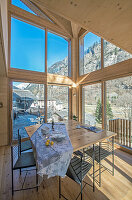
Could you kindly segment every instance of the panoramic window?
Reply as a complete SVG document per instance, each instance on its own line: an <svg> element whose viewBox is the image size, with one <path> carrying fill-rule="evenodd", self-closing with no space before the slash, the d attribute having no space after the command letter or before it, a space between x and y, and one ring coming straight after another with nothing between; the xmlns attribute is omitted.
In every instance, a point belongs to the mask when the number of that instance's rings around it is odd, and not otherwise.
<svg viewBox="0 0 132 200"><path fill-rule="evenodd" d="M18 129L20 129L20 133L22 137L27 137L26 131L25 131L24 127L36 124L40 124L44 122L44 86L43 84L25 83L17 82L13 82L13 89L12 93L13 99L12 105L13 105L12 111L13 109L13 139L17 139L18 136L17 135Z"/></svg>
<svg viewBox="0 0 132 200"><path fill-rule="evenodd" d="M12 4L18 7L31 13L37 15L29 8L20 0L12 0Z"/></svg>
<svg viewBox="0 0 132 200"><path fill-rule="evenodd" d="M121 62L128 59L132 58L132 55L129 53L116 46L105 40L104 41L104 67L105 67Z"/></svg>
<svg viewBox="0 0 132 200"><path fill-rule="evenodd" d="M120 143L127 146L132 147L132 140L131 136L132 124L132 77L124 77L126 78L122 78L111 80L106 82L107 92L107 128L112 131L117 133L118 131L118 135L116 138L116 142Z"/></svg>
<svg viewBox="0 0 132 200"><path fill-rule="evenodd" d="M91 33L86 34L84 38L80 40L80 75L82 75L90 72L95 71L101 68L101 38L90 32Z"/></svg>
<svg viewBox="0 0 132 200"><path fill-rule="evenodd" d="M11 18L11 67L21 69L34 71L43 72L45 71L45 31L41 29L19 20L14 18Z"/></svg>
<svg viewBox="0 0 132 200"><path fill-rule="evenodd" d="M47 56L47 62L48 70L47 68L48 73L57 74L61 75L68 76L68 41L67 41L63 38L52 33L48 32L48 38L47 45L48 43Z"/></svg>
<svg viewBox="0 0 132 200"><path fill-rule="evenodd" d="M67 120L68 118L68 89L69 91L68 87L64 86L58 86L52 85L48 85L48 93L47 110L47 117L49 122L51 122L53 118L55 122Z"/></svg>
<svg viewBox="0 0 132 200"><path fill-rule="evenodd" d="M101 88L101 84L99 83L91 85L83 86L82 91L82 95L83 99L82 104L82 110L83 116L82 114L83 123L84 123L91 126L95 126L102 127L102 111Z"/></svg>

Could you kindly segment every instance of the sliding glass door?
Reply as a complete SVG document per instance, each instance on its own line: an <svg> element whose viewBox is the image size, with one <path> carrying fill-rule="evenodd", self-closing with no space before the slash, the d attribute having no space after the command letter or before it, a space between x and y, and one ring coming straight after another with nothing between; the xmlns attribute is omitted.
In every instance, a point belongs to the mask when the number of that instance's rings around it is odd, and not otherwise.
<svg viewBox="0 0 132 200"><path fill-rule="evenodd" d="M26 131L25 131L24 127L36 124L40 124L44 122L44 85L42 84L27 83L17 82L13 82L12 95L12 109L13 135L13 139L17 139L18 128L19 130L20 128L20 133L22 137L27 137Z"/></svg>

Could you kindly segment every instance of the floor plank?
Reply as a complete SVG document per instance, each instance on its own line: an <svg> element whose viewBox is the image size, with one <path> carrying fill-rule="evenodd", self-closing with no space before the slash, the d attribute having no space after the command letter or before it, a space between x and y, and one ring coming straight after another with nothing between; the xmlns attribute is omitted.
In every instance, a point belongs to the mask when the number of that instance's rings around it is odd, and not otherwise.
<svg viewBox="0 0 132 200"><path fill-rule="evenodd" d="M96 184L95 192L93 194L92 187L88 186L88 185L84 188L83 193L83 199L88 200L109 200L107 199L116 200L132 200L132 155L130 155L117 149L116 148L115 155L115 173L114 178L110 173L106 171L102 173L102 186L100 187ZM37 193L36 189L25 191L15 192L13 198L11 194L11 166L10 151L10 147L0 147L0 200L38 200L58 200L58 177L51 178L47 180L47 179L44 180L39 188L39 190ZM62 187L62 193L70 200L74 200L77 196L80 191L80 186L67 177L61 179ZM21 177L19 174L19 170L14 172L14 182L15 188L21 187L21 183L24 178L26 172L22 172ZM35 183L35 170L28 172L26 180L24 187L31 186ZM111 156L102 163L112 169ZM85 181L92 184L92 180L86 175ZM96 170L98 167L96 165Z"/></svg>

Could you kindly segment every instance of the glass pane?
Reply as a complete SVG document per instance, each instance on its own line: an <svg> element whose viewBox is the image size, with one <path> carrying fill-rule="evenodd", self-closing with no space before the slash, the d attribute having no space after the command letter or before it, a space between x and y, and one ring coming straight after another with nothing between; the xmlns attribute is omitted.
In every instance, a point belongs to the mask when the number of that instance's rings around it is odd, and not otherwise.
<svg viewBox="0 0 132 200"><path fill-rule="evenodd" d="M118 47L104 40L104 67L105 67L121 62L128 59L132 58L132 55Z"/></svg>
<svg viewBox="0 0 132 200"><path fill-rule="evenodd" d="M101 38L97 36L92 33L89 33L85 35L84 40L84 71L82 70L79 71L83 74L81 74L79 75L85 74L90 72L95 71L101 68Z"/></svg>
<svg viewBox="0 0 132 200"><path fill-rule="evenodd" d="M25 131L24 127L36 124L40 124L44 122L44 86L43 84L23 83L17 82L13 82L13 125L13 139L17 139L17 133L18 129L20 129L20 133L22 137L27 137L26 131Z"/></svg>
<svg viewBox="0 0 132 200"><path fill-rule="evenodd" d="M31 13L37 15L29 8L20 0L12 0L12 4L18 7Z"/></svg>
<svg viewBox="0 0 132 200"><path fill-rule="evenodd" d="M48 33L48 47L47 52L48 60L47 58L48 73L63 75L68 76L68 43L65 39L61 37L56 35L49 32Z"/></svg>
<svg viewBox="0 0 132 200"><path fill-rule="evenodd" d="M132 127L132 76L130 77L128 77L111 80L106 82L107 90L107 128L112 131L118 133L118 135L116 138L116 142L127 146L132 147L132 136L130 136L132 128L131 125Z"/></svg>
<svg viewBox="0 0 132 200"><path fill-rule="evenodd" d="M83 117L83 123L87 124L88 125L101 127L102 129L102 111L101 94L101 84L99 83L97 84L84 86L82 89L83 89L82 93L83 101L82 106L83 110L83 114L82 119Z"/></svg>
<svg viewBox="0 0 132 200"><path fill-rule="evenodd" d="M49 122L51 122L53 118L55 122L66 120L68 119L68 87L62 86L57 86L49 85L48 88L48 97L47 108L48 112L47 117Z"/></svg>
<svg viewBox="0 0 132 200"><path fill-rule="evenodd" d="M44 72L45 68L45 31L41 29L26 23L14 18L12 18L11 21L11 67L13 68L17 68L22 69L35 71Z"/></svg>

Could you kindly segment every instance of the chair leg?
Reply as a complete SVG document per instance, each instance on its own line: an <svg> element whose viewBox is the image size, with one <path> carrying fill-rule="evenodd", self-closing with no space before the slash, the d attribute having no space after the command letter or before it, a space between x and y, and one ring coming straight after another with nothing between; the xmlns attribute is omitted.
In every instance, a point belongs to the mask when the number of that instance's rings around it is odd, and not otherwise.
<svg viewBox="0 0 132 200"><path fill-rule="evenodd" d="M13 177L13 169L12 171L12 197L14 194L14 190Z"/></svg>
<svg viewBox="0 0 132 200"><path fill-rule="evenodd" d="M95 147L93 143L93 193L95 190L95 182L94 184L95 180L94 167L95 154Z"/></svg>
<svg viewBox="0 0 132 200"><path fill-rule="evenodd" d="M81 179L81 200L82 200L82 196L83 196L82 192L83 188L82 190L83 186L83 181Z"/></svg>
<svg viewBox="0 0 132 200"><path fill-rule="evenodd" d="M21 174L21 167L20 169L20 176Z"/></svg>
<svg viewBox="0 0 132 200"><path fill-rule="evenodd" d="M99 187L101 187L101 142L99 142Z"/></svg>
<svg viewBox="0 0 132 200"><path fill-rule="evenodd" d="M61 177L59 175L59 199L61 199Z"/></svg>
<svg viewBox="0 0 132 200"><path fill-rule="evenodd" d="M12 179L12 197L14 194L14 190L13 177L13 147L11 145L11 165Z"/></svg>
<svg viewBox="0 0 132 200"><path fill-rule="evenodd" d="M37 185L36 189L38 193L38 179L37 168L36 169L36 187Z"/></svg>

